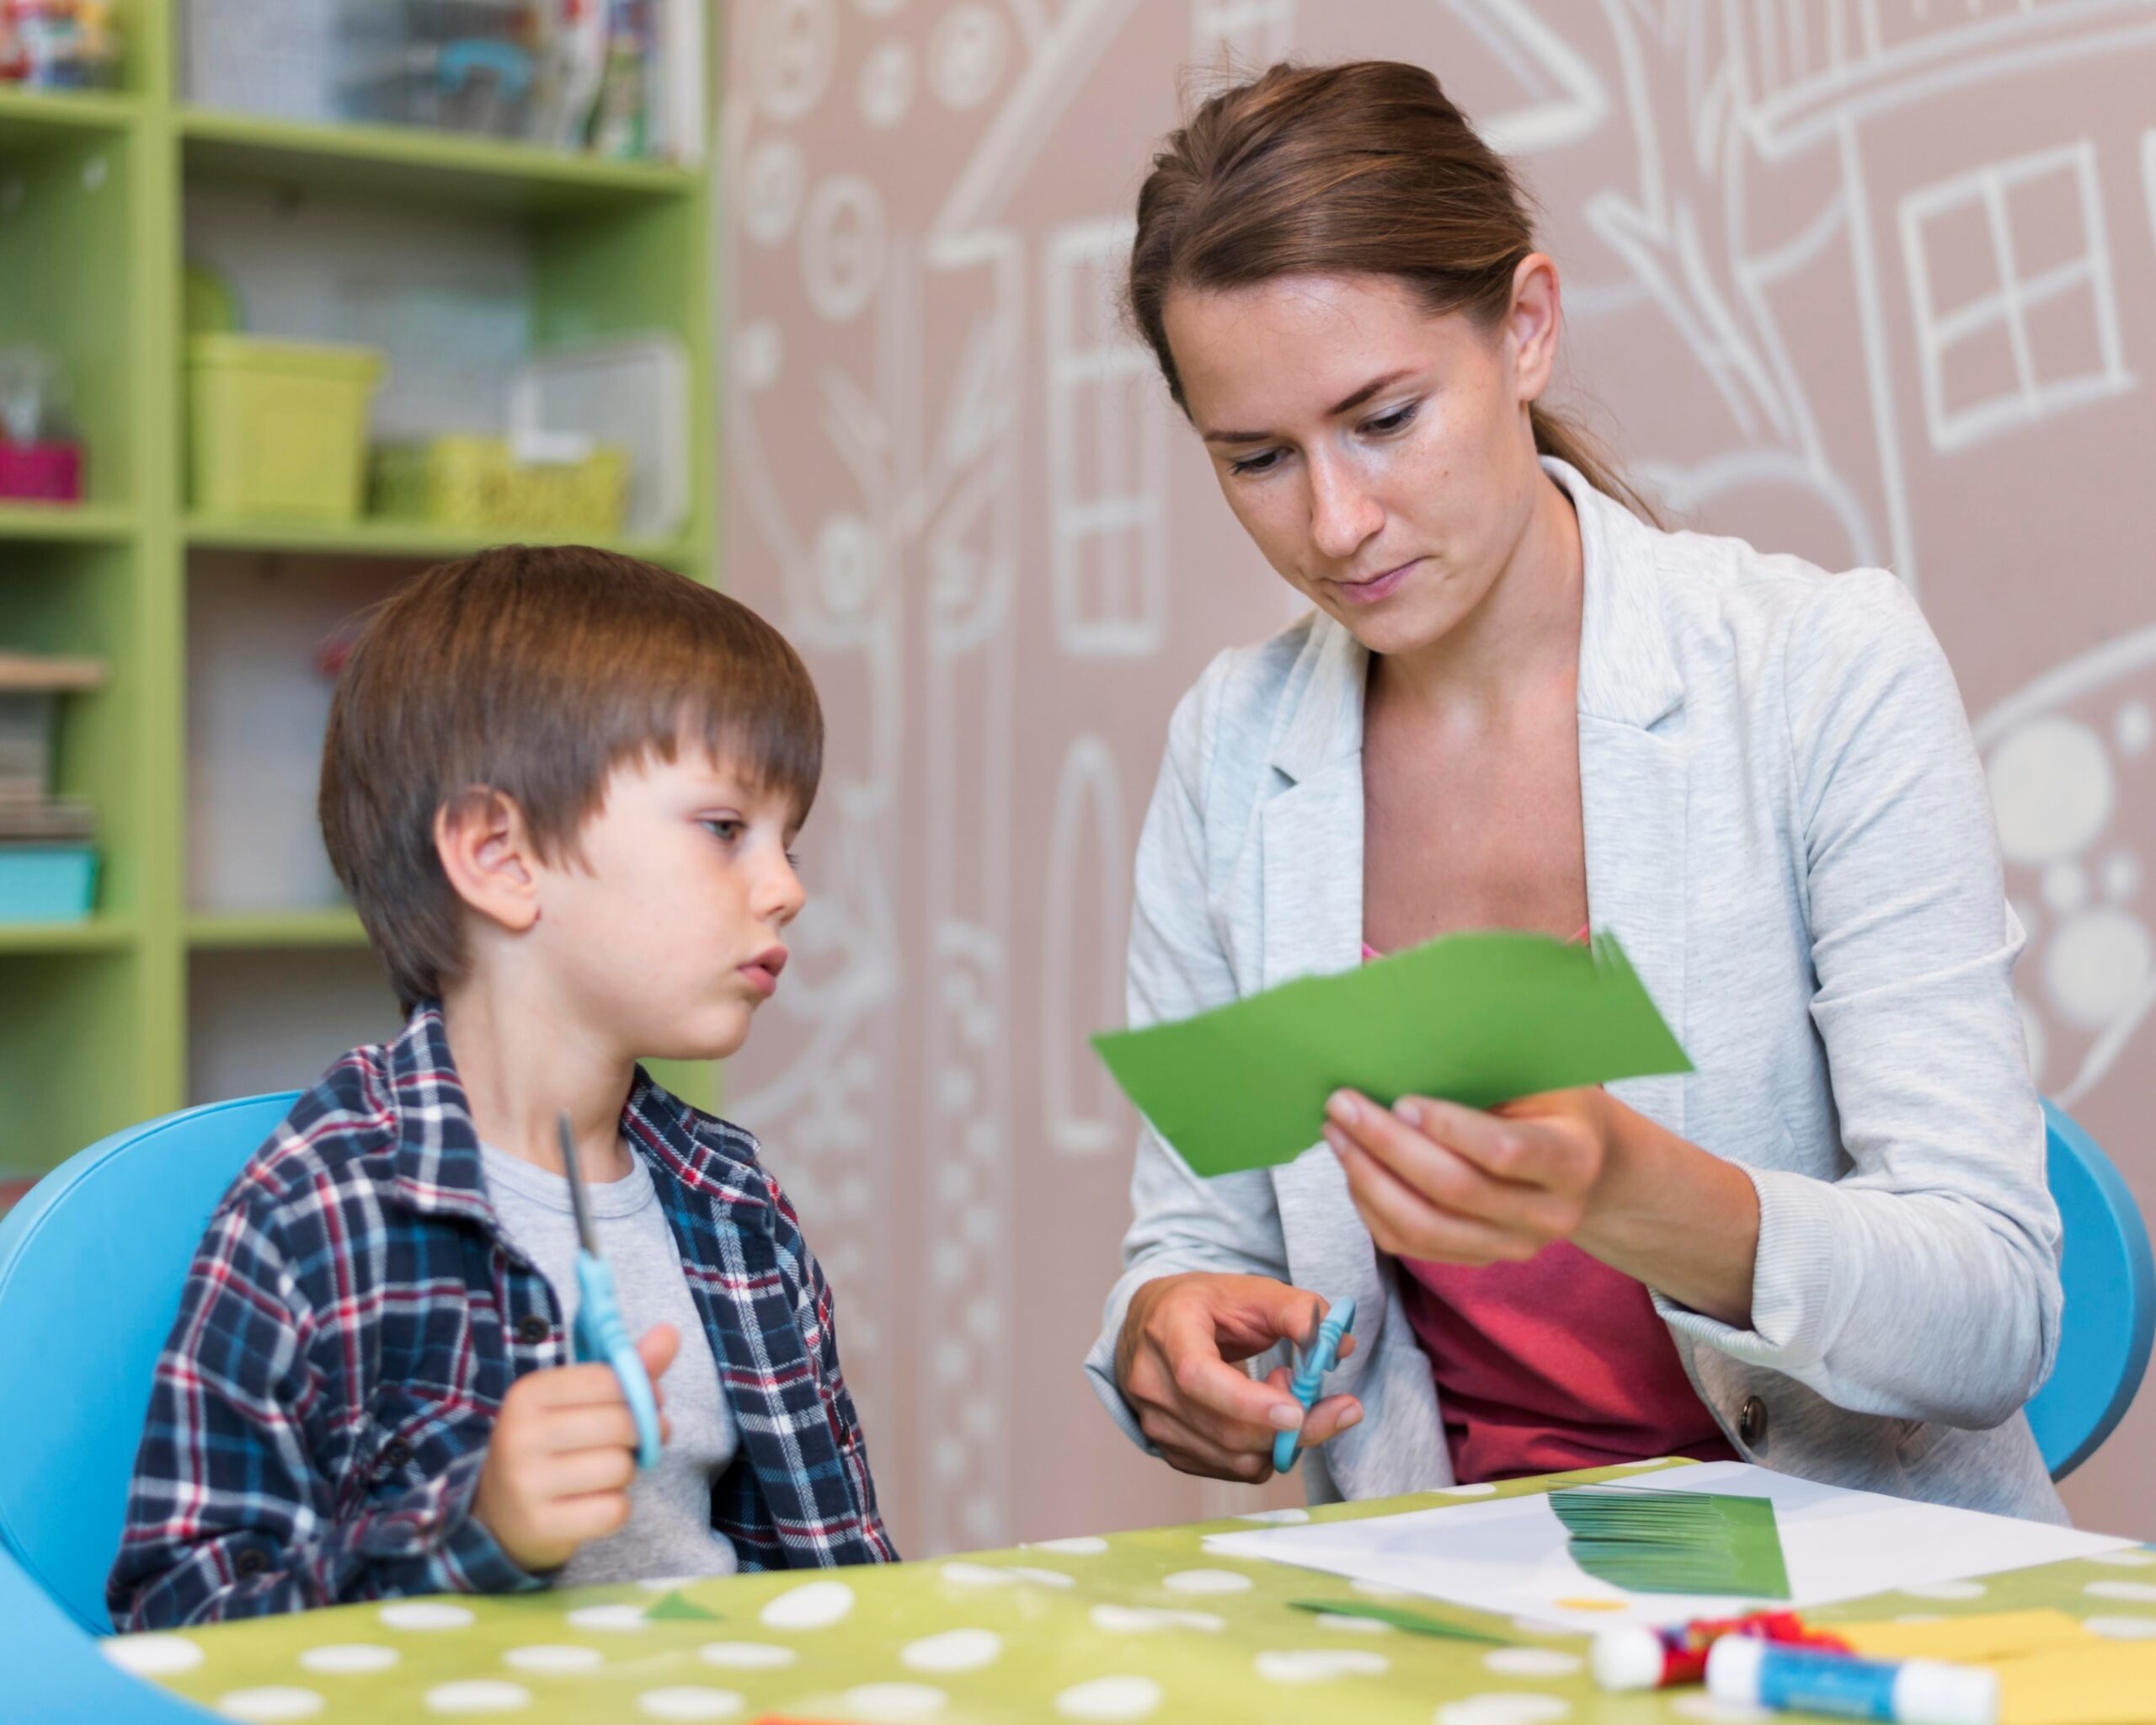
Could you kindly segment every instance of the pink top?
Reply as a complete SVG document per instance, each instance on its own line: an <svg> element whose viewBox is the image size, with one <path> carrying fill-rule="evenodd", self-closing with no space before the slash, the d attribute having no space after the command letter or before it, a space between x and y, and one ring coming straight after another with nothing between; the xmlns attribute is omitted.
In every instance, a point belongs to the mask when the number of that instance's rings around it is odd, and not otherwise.
<svg viewBox="0 0 2156 1725"><path fill-rule="evenodd" d="M1465 1483L1676 1455L1705 1460L1740 1459L1690 1384L1665 1323L1655 1312L1646 1287L1566 1242L1558 1241L1525 1262L1475 1268L1401 1259L1405 1312L1432 1367L1455 1477Z"/></svg>

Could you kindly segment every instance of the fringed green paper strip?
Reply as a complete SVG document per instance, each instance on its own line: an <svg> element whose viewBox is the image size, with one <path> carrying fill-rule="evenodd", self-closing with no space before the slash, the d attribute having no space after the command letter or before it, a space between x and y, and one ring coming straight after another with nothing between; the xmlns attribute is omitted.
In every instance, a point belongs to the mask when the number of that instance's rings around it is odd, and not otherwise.
<svg viewBox="0 0 2156 1725"><path fill-rule="evenodd" d="M1552 1492L1547 1501L1568 1532L1570 1553L1582 1571L1629 1592L1735 1595L1763 1599L1787 1599L1790 1590L1773 1503L1763 1497L1601 1487Z"/></svg>

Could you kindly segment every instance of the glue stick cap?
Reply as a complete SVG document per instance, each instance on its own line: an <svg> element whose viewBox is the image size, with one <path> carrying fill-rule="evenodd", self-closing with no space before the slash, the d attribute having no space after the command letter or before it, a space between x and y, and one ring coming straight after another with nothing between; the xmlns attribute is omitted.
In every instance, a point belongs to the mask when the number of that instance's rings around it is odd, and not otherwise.
<svg viewBox="0 0 2156 1725"><path fill-rule="evenodd" d="M1903 1664L1894 1687L1897 1717L1910 1725L1994 1725L2000 1713L2000 1688L1996 1673L1984 1669L1919 1659Z"/></svg>
<svg viewBox="0 0 2156 1725"><path fill-rule="evenodd" d="M1590 1668L1597 1684L1606 1691L1630 1691L1652 1690L1661 1685L1667 1657L1663 1639L1650 1628L1629 1626L1601 1632L1593 1637Z"/></svg>

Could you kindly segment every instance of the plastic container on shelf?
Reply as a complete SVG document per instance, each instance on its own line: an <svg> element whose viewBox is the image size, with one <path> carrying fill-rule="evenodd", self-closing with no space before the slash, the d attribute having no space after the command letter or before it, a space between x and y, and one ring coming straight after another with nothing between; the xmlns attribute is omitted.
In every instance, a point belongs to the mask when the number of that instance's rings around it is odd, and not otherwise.
<svg viewBox="0 0 2156 1725"><path fill-rule="evenodd" d="M188 0L179 8L184 32L187 97L200 106L324 123L337 118L335 77L339 16L339 0Z"/></svg>
<svg viewBox="0 0 2156 1725"><path fill-rule="evenodd" d="M80 503L84 494L84 451L67 407L67 374L56 358L34 345L0 349L0 500L29 500L49 503Z"/></svg>
<svg viewBox="0 0 2156 1725"><path fill-rule="evenodd" d="M93 911L99 854L92 846L0 845L0 925L68 923L87 920Z"/></svg>
<svg viewBox="0 0 2156 1725"><path fill-rule="evenodd" d="M621 532L627 489L628 458L621 449L592 445L588 439L563 460L519 460L508 438L451 434L420 442L383 445L376 451L372 505L376 515L470 532L505 531L548 538L611 538Z"/></svg>
<svg viewBox="0 0 2156 1725"><path fill-rule="evenodd" d="M204 516L349 522L359 518L364 497L370 399L387 369L378 351L362 347L273 340L227 333L192 335L188 341L191 504Z"/></svg>
<svg viewBox="0 0 2156 1725"><path fill-rule="evenodd" d="M625 451L628 461L628 491L622 528L632 537L671 539L685 531L691 515L693 485L690 443L691 360L680 339L663 331L604 339L542 355L524 366L511 389L508 413L513 435L531 439L577 435Z"/></svg>

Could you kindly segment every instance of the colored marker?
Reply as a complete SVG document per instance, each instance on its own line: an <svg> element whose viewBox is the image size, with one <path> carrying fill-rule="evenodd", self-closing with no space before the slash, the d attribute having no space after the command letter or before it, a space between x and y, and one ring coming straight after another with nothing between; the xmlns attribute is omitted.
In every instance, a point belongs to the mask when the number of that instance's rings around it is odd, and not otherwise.
<svg viewBox="0 0 2156 1725"><path fill-rule="evenodd" d="M1638 1691L1704 1682L1710 1649L1725 1635L1740 1634L1786 1645L1804 1645L1847 1654L1849 1643L1823 1631L1810 1629L1793 1611L1760 1611L1726 1619L1696 1619L1680 1626L1664 1628L1630 1626L1599 1632L1593 1642L1590 1665L1598 1684L1607 1691Z"/></svg>
<svg viewBox="0 0 2156 1725"><path fill-rule="evenodd" d="M2000 1703L1999 1680L1993 1671L1924 1659L1893 1663L1873 1661L1808 1648L1781 1646L1748 1637L1728 1636L1715 1644L1708 1657L1708 1691L1716 1701L1910 1725L1997 1725Z"/></svg>

